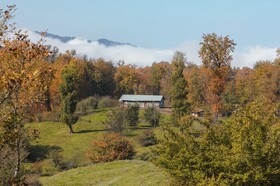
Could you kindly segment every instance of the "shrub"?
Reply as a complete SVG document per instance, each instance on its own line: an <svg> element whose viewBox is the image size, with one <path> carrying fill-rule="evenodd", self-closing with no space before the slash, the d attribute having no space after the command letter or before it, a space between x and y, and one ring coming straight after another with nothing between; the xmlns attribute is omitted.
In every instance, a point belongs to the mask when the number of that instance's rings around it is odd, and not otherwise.
<svg viewBox="0 0 280 186"><path fill-rule="evenodd" d="M128 125L131 126L137 126L137 125L139 121L139 106L137 105L129 105L127 109L126 110L125 119Z"/></svg>
<svg viewBox="0 0 280 186"><path fill-rule="evenodd" d="M76 113L81 115L85 115L92 111L98 107L99 97L95 96L93 97L89 97L85 99L84 99L77 103L76 109Z"/></svg>
<svg viewBox="0 0 280 186"><path fill-rule="evenodd" d="M131 144L125 137L120 135L121 134L113 133L108 133L103 135L103 137L99 140L93 141L91 149L86 154L89 159L94 163L108 162L116 160L131 159L135 154L134 148Z"/></svg>
<svg viewBox="0 0 280 186"><path fill-rule="evenodd" d="M61 154L60 155L61 150L53 150L49 152L47 156L50 160L51 159L54 164L55 167L59 170L61 170L62 162L63 158Z"/></svg>
<svg viewBox="0 0 280 186"><path fill-rule="evenodd" d="M37 115L36 117L36 121L38 122L42 122L47 121L56 122L60 121L60 111L56 110L55 110L48 112L44 112Z"/></svg>
<svg viewBox="0 0 280 186"><path fill-rule="evenodd" d="M118 100L113 99L108 96L104 96L106 97L102 97L99 102L99 108L109 108L118 106Z"/></svg>
<svg viewBox="0 0 280 186"><path fill-rule="evenodd" d="M146 149L143 151L138 152L136 156L135 155L135 159L138 159L144 161L152 161L155 157L155 155L152 149Z"/></svg>
<svg viewBox="0 0 280 186"><path fill-rule="evenodd" d="M41 186L41 184L39 180L39 175L35 174L31 174L33 175L28 175L26 176L26 180L25 180L27 185L34 186Z"/></svg>
<svg viewBox="0 0 280 186"><path fill-rule="evenodd" d="M145 109L144 116L145 120L152 126L155 127L159 125L160 118L160 114L158 110L156 108L152 107L149 107Z"/></svg>
<svg viewBox="0 0 280 186"><path fill-rule="evenodd" d="M139 144L145 147L154 145L158 143L158 141L153 131L147 130L149 131L144 131L138 138L138 140Z"/></svg>
<svg viewBox="0 0 280 186"><path fill-rule="evenodd" d="M125 113L123 109L117 108L115 108L108 112L108 120L104 122L106 128L113 132L118 133L122 133L124 129L124 115Z"/></svg>

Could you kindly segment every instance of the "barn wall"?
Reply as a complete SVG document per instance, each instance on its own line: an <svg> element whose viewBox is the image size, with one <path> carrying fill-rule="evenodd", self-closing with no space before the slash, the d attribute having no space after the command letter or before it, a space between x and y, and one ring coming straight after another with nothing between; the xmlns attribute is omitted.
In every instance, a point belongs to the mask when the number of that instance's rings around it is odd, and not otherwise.
<svg viewBox="0 0 280 186"><path fill-rule="evenodd" d="M163 107L163 102L129 102L125 101L124 100L123 105L127 107L129 105L133 105L138 104L140 108L154 107L159 108Z"/></svg>

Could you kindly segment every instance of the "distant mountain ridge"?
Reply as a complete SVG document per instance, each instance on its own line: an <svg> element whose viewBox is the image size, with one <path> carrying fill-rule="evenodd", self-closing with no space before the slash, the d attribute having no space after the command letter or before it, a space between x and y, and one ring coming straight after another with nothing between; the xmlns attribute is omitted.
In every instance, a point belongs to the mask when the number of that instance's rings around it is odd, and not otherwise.
<svg viewBox="0 0 280 186"><path fill-rule="evenodd" d="M125 43L113 41L106 39L103 38L101 39L96 40L98 43L107 47L121 46L125 46L126 45L135 47L135 46L129 43ZM62 43L66 43L70 41L75 39L77 37L65 36L61 36L46 32L45 33L45 37L48 38L57 39L61 41ZM35 31L35 33L40 34L43 32ZM87 40L88 43L94 42L95 41Z"/></svg>

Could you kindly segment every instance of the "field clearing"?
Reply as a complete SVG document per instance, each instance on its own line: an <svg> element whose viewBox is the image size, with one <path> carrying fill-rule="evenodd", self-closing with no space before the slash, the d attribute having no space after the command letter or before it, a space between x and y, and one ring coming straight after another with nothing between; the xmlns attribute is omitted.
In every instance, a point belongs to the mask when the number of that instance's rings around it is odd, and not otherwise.
<svg viewBox="0 0 280 186"><path fill-rule="evenodd" d="M163 186L168 185L170 178L162 170L151 163L143 161L135 160L126 160L122 161L118 161L106 163L97 164L73 169L55 175L50 177L44 177L40 178L40 182L45 186L61 186L66 184L70 186L89 185L103 186L116 185L123 186L128 185L139 186L137 185L154 186L154 185Z"/></svg>

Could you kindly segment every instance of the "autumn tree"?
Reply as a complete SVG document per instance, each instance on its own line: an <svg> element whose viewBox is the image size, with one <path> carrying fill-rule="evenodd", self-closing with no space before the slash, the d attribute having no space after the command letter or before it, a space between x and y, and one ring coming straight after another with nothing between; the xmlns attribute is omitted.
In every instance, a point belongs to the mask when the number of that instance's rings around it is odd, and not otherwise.
<svg viewBox="0 0 280 186"><path fill-rule="evenodd" d="M111 61L105 61L105 60L101 58L99 59L95 60L91 63L93 63L94 71L94 80L96 84L96 94L100 95L101 96L113 96L113 93L115 89L115 82L114 80L115 68L112 63Z"/></svg>
<svg viewBox="0 0 280 186"><path fill-rule="evenodd" d="M172 119L174 123L178 123L178 122L182 116L189 112L190 112L190 105L187 100L187 92L188 94L187 87L187 82L184 77L183 75L183 71L185 67L186 60L185 55L181 52L177 51L174 55L172 61L172 74L171 81L172 79L171 95L172 115Z"/></svg>
<svg viewBox="0 0 280 186"><path fill-rule="evenodd" d="M106 133L99 139L92 142L92 144L91 148L87 151L86 156L90 159L92 163L96 163L109 162L117 160L132 159L135 154L134 146L129 142L127 138L117 133Z"/></svg>
<svg viewBox="0 0 280 186"><path fill-rule="evenodd" d="M171 69L170 64L167 62L160 62L158 63L154 62L151 66L141 67L136 69L138 76L138 83L135 85L139 85L135 88L137 94L156 95L157 95L161 94L165 96L165 98L169 98L170 96L169 94L171 82L170 83Z"/></svg>
<svg viewBox="0 0 280 186"><path fill-rule="evenodd" d="M152 72L151 81L151 85L153 92L153 94L161 94L165 96L166 97L170 97L169 90L170 92L171 82L171 78L170 80L171 74L171 65L167 62L162 61L162 62L157 63L153 63L151 68Z"/></svg>
<svg viewBox="0 0 280 186"><path fill-rule="evenodd" d="M269 104L276 102L279 97L278 95L280 78L279 75L280 75L279 70L276 65L269 61L260 61L255 64L255 65L254 69L255 73L254 81L256 94L256 99L258 99L266 102Z"/></svg>
<svg viewBox="0 0 280 186"><path fill-rule="evenodd" d="M152 75L151 71L151 67L147 66L148 67L138 68L136 69L138 78L138 86L136 90L137 91L136 94L138 94L151 95L155 93L153 93L153 89L151 81L151 75Z"/></svg>
<svg viewBox="0 0 280 186"><path fill-rule="evenodd" d="M138 77L136 69L136 66L130 65L119 65L121 66L117 67L116 72L114 78L116 85L116 95L119 96L123 94L134 94L136 91L138 84Z"/></svg>
<svg viewBox="0 0 280 186"><path fill-rule="evenodd" d="M234 46L236 45L233 40L229 39L229 36L218 36L214 33L210 34L203 35L203 42L200 43L201 47L199 51L199 55L202 60L203 66L208 70L210 81L208 88L209 88L211 96L207 96L209 97L208 101L211 105L211 110L215 118L217 117L220 112L221 108L221 95L224 91L226 86L227 79L231 68L231 64L232 58L231 54L234 50Z"/></svg>
<svg viewBox="0 0 280 186"><path fill-rule="evenodd" d="M235 77L235 86L238 102L241 107L246 105L248 103L253 101L255 97L256 93L254 90L255 90L254 77L255 75L254 70L251 69L247 67L243 67L242 69L237 70Z"/></svg>
<svg viewBox="0 0 280 186"><path fill-rule="evenodd" d="M153 94L157 95L160 94L161 85L160 84L160 80L161 80L163 75L162 70L160 64L154 63L153 62L151 69L151 85L153 92Z"/></svg>
<svg viewBox="0 0 280 186"><path fill-rule="evenodd" d="M24 126L30 116L27 112L37 103L44 103L45 99L45 93L51 80L51 69L47 68L46 62L44 60L49 54L48 50L42 44L42 40L37 43L32 43L25 34L21 33L21 31L16 32L14 27L8 24L8 20L12 17L11 12L13 12L15 7L13 6L9 6L7 11L0 10L0 38L1 42L0 55L0 72L1 76L0 81L0 143L1 168L5 165L6 176L1 175L0 180L2 185L22 185L24 181L24 172L22 168L22 162L26 157L27 140L36 133L33 131L27 132ZM6 34L13 34L14 38L10 39ZM14 158L9 163L5 162L8 159ZM6 155L2 157L2 153L6 153Z"/></svg>
<svg viewBox="0 0 280 186"><path fill-rule="evenodd" d="M197 110L203 108L205 103L205 85L206 83L204 78L203 77L204 74L201 68L200 69L197 65L191 64L193 65L188 65L185 71L185 76L188 80L188 91L189 89L188 95L188 99L191 104L192 110Z"/></svg>

